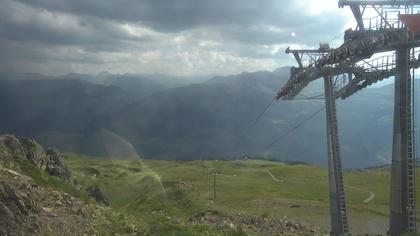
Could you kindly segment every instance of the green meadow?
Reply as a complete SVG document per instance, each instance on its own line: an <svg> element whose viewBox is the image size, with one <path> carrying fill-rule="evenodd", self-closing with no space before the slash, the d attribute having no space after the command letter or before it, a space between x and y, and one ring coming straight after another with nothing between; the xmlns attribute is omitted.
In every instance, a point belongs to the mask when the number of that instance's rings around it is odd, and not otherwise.
<svg viewBox="0 0 420 236"><path fill-rule="evenodd" d="M89 157L71 154L66 154L65 162L69 167L79 188L86 188L91 185L99 185L109 199L111 206L129 217L137 223L149 230L157 225L170 225L182 231L189 227L188 220L195 215L211 212L227 216L258 216L275 219L284 217L317 226L327 233L329 228L329 211L327 170L319 167L299 164L295 165L257 160L211 161L169 161L147 160L117 160ZM389 169L378 169L376 170L354 170L345 172L345 180L349 222L352 234L384 234L388 225ZM417 190L420 182L417 180ZM254 232L246 232L252 234L259 234Z"/></svg>

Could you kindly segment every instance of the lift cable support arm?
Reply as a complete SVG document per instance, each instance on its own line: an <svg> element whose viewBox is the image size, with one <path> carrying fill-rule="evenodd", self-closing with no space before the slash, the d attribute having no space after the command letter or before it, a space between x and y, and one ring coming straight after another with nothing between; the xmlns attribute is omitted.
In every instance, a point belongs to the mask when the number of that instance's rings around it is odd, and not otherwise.
<svg viewBox="0 0 420 236"><path fill-rule="evenodd" d="M296 68L292 67L290 78L286 84L277 94L277 99L290 100L294 99L309 83L322 77L326 73L332 76L341 76L345 80L342 86L336 89L334 96L337 98L345 99L360 90L367 87L372 84L382 80L396 75L395 55L393 54L376 58L370 61L365 61L355 64L349 62L345 62L332 66L325 66L321 68L314 67ZM420 68L420 59L412 57L408 66L412 69ZM418 54L415 53L413 56Z"/></svg>

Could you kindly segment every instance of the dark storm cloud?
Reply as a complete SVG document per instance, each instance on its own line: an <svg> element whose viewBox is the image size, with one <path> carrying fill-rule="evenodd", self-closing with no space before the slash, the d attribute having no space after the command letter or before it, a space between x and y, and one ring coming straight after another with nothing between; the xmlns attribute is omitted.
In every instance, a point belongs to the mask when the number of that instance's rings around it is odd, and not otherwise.
<svg viewBox="0 0 420 236"><path fill-rule="evenodd" d="M112 21L99 19L90 17L81 18L70 15L59 15L39 9L28 8L23 5L14 5L9 1L0 1L3 7L0 10L0 38L16 41L38 41L50 44L77 45L91 44L92 45L101 45L105 44L112 47L117 45L122 41L128 41L133 40L138 41L147 40L147 38L137 37L130 35L125 32Z"/></svg>
<svg viewBox="0 0 420 236"><path fill-rule="evenodd" d="M305 6L307 2L319 2L315 0L282 1L278 0L88 0L0 0L0 51L9 53L0 55L0 71L13 64L13 60L35 68L39 65L48 73L48 64L62 63L61 68L66 68L65 62L69 62L75 68L82 70L89 64L103 64L96 70L108 70L125 66L127 71L147 69L153 72L171 73L185 68L185 73L232 73L231 67L237 70L256 69L260 66L268 68L279 66L279 60L286 58L282 53L286 44L314 46L319 42L328 41L343 29L346 20L338 10L316 15L311 8ZM214 71L203 71L214 67Z"/></svg>
<svg viewBox="0 0 420 236"><path fill-rule="evenodd" d="M170 32L177 32L199 27L218 26L223 33L226 28L226 33L232 35L232 28L238 33L233 38L242 41L250 41L254 39L254 43L269 44L282 42L285 36L277 32L266 32L263 27L270 26L289 29L289 33L298 29L302 32L309 31L315 32L323 29L334 30L340 30L344 22L344 18L339 16L338 9L336 14L323 16L311 15L310 9L304 9L302 4L298 4L300 1L258 0L170 0L94 0L87 1L83 0L60 1L53 0L20 0L21 2L45 9L78 15L95 17L122 22L140 23L157 31ZM248 34L254 34L251 38Z"/></svg>
<svg viewBox="0 0 420 236"><path fill-rule="evenodd" d="M273 24L294 27L300 23L290 19L290 15L304 15L300 14L302 10L293 1L263 0L254 1L234 0L124 0L92 0L88 1L80 0L63 1L51 0L19 0L22 2L50 10L73 13L73 14L94 16L106 19L113 19L121 21L134 22L142 22L156 29L167 31L176 31L188 29L199 26L212 25L224 25L228 24L239 25L262 24ZM306 21L308 17L302 17L301 21Z"/></svg>

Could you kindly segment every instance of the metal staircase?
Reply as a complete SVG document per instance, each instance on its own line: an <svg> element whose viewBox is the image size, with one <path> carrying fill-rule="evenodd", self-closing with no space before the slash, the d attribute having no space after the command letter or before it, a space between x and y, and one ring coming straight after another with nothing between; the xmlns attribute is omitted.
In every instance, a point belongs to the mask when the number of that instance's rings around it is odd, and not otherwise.
<svg viewBox="0 0 420 236"><path fill-rule="evenodd" d="M359 66L363 68L366 72L383 71L389 71L395 68L396 66L396 56L394 52L393 54L381 56L373 59L369 61L364 60L357 64Z"/></svg>
<svg viewBox="0 0 420 236"><path fill-rule="evenodd" d="M412 87L411 83L414 82L409 76L407 83L407 92L406 97L407 101L407 123L406 121L407 129L407 174L407 206L408 228L409 232L416 232L416 220L415 197L415 176L416 162L415 164L414 131L413 117L414 115L413 110L414 104Z"/></svg>
<svg viewBox="0 0 420 236"><path fill-rule="evenodd" d="M349 229L348 228L347 215L346 202L344 188L343 174L341 162L340 151L337 122L336 106L333 88L332 78L329 76L324 77L325 89L325 96L327 119L327 136L328 146L329 168L330 194L330 200L332 229L331 235L340 235L348 233Z"/></svg>
<svg viewBox="0 0 420 236"><path fill-rule="evenodd" d="M415 163L414 126L413 122L414 108L412 76L409 67L410 54L408 49L401 49L397 51L397 72L395 84L394 128L392 165L391 168L391 187L390 210L390 235L395 236L410 232L415 232L416 228L415 197Z"/></svg>
<svg viewBox="0 0 420 236"><path fill-rule="evenodd" d="M363 61L357 64L352 67L352 72L354 76L349 80L347 84L345 83L339 87L336 88L336 98L340 97L344 99L365 88L379 81L381 81L395 74L395 66L396 68L395 59L395 54L392 54L379 57L369 61Z"/></svg>
<svg viewBox="0 0 420 236"><path fill-rule="evenodd" d="M337 89L337 97L344 99L365 88L373 84L395 75L396 73L396 53L387 55L381 56L368 61L364 60L354 66L353 69L354 78L351 79L348 84ZM418 49L411 54L409 62L409 68L419 68L420 64L419 56L420 54L420 50Z"/></svg>

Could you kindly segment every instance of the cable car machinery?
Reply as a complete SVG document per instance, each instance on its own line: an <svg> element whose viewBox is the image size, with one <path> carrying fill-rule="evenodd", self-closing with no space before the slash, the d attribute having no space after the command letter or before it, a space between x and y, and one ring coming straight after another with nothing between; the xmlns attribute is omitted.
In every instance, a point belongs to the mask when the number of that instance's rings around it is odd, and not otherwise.
<svg viewBox="0 0 420 236"><path fill-rule="evenodd" d="M286 53L293 53L299 67L292 67L289 80L278 93L277 99L288 100L294 99L310 82L320 78L324 78L327 125L327 137L331 222L331 235L340 235L348 233L347 215L338 134L335 99L340 98L344 99L378 81L395 76L395 95L393 145L391 173L390 214L390 223L389 234L394 235L399 235L406 232L416 232L415 191L415 165L414 126L413 122L414 112L414 69L420 67L419 53L414 49L420 46L420 30L408 29L419 26L415 21L403 21L403 16L411 17L415 11L420 11L420 0L399 1L395 0L339 0L339 7L349 6L357 23L356 29L345 30L344 43L337 48L331 49L327 44L321 44L319 49L301 50L286 49ZM365 18L366 12L374 13L375 17ZM376 56L387 51L386 55ZM413 75L410 75L410 69L413 69Z"/></svg>

